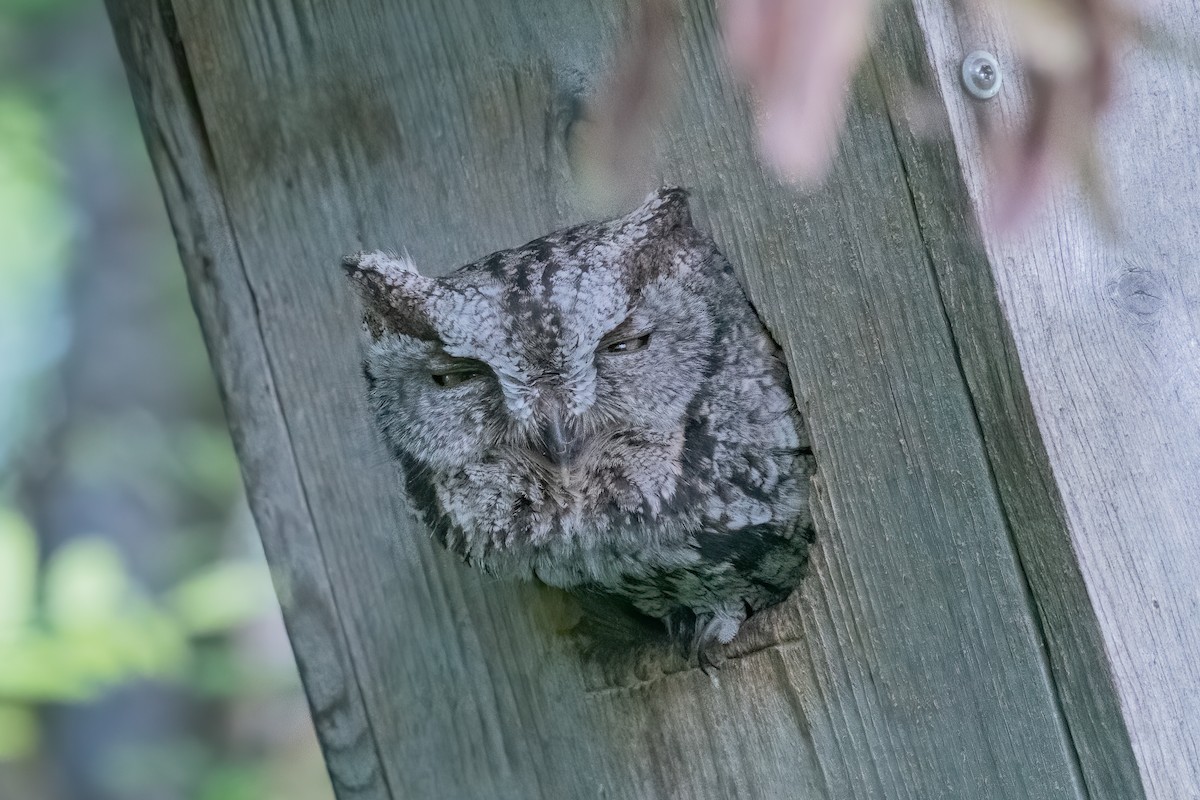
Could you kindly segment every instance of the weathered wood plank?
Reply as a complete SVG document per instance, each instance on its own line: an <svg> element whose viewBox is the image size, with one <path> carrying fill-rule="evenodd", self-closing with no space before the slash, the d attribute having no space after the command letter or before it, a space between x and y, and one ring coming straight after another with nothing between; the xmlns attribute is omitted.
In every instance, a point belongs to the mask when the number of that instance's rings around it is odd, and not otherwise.
<svg viewBox="0 0 1200 800"><path fill-rule="evenodd" d="M1117 728L1110 711L1087 721L1085 708L1112 685L1147 797L1200 798L1200 509L1200 199L1200 75L1181 53L1155 55L1133 47L1121 54L1118 94L1102 131L1100 149L1123 230L1115 239L1099 229L1079 191L1063 189L1029 228L1014 236L987 235L986 261L1011 338L1001 351L983 348L973 356L976 396L994 395L1018 368L1025 383L1005 417L1020 421L1016 431L985 421L985 432L1005 497L1025 507L1013 513L1028 519L1030 493L1022 488L1018 450L1038 455L1025 463L1043 493L1061 497L1054 524L1013 524L1043 618L1067 712L1083 757L1110 786L1129 786L1128 758L1111 750ZM939 91L949 110L954 147L978 217L986 219L994 179L981 152L980 116L997 130L1012 129L1028 102L998 20L956 18L939 2L920 0L915 4ZM1009 73L998 101L983 107L966 102L954 76L963 53L984 46L999 54ZM1200 41L1200 19L1195 2L1174 0L1142 7L1149 23L1182 43ZM970 328L975 306L947 304L955 328ZM1085 663L1101 648L1110 663L1112 676L1102 676ZM965 270L946 259L944 266L961 286L969 282ZM1013 449L1013 437L1043 443ZM1085 601L1095 609L1091 616L1077 613Z"/></svg>
<svg viewBox="0 0 1200 800"><path fill-rule="evenodd" d="M914 786L914 796L1068 796L1076 790L1072 752L1058 775L1031 759L1019 770L994 767L1034 757L1025 736L1045 722L1038 751L1063 755L1052 707L1030 703L1029 689L1045 685L1024 606L1022 581L978 444L976 425L927 264L887 120L861 110L850 119L841 159L827 190L802 201L760 179L745 145L753 136L745 124L713 164L705 142L693 143L689 160L701 163L694 185L717 187L722 207L700 192L714 226L745 269L754 300L788 351L812 422L814 447L829 490L830 527L813 580L823 582L822 612L805 615L805 642L823 641L812 666L834 711L840 714L817 740L827 762L850 764L833 796L886 796L898 786ZM723 116L720 102L708 101L680 127L703 131ZM859 86L859 106L883 107L870 75ZM962 673L989 674L990 687L962 683ZM709 77L710 91L731 98L736 90ZM980 702L996 710L974 718L961 712ZM930 734L930 729L950 723L956 730L948 740ZM737 175L742 184L731 192L716 175Z"/></svg>
<svg viewBox="0 0 1200 800"><path fill-rule="evenodd" d="M307 507L308 501L281 408L269 355L263 347L256 301L249 288L208 146L208 136L196 105L195 88L169 4L153 0L108 3L108 9L142 123L142 127L187 272L193 304L200 319L242 467L244 477L333 784L339 797L366 800L390 797L352 664L347 657L346 639L319 543Z"/></svg>
<svg viewBox="0 0 1200 800"><path fill-rule="evenodd" d="M715 54L712 3L689 5L680 37L685 94L663 140L663 179L695 187L696 212L742 269L751 295L788 353L820 463L823 523L809 583L714 686L694 669L626 686L597 686L553 625L553 604L532 589L487 582L434 550L397 496L395 475L373 443L358 382L356 313L335 266L341 253L363 246L405 246L425 269L441 270L580 218L565 145L577 100L613 50L623 6L603 0L290 3L279 0L109 0L230 411L258 519L285 598L289 587L308 603L284 603L340 796L561 797L1065 798L1087 796L992 470L890 124L873 75L862 82L834 178L825 190L803 198L765 178L753 158L750 113Z"/></svg>
<svg viewBox="0 0 1200 800"><path fill-rule="evenodd" d="M968 383L1004 511L1037 606L1055 683L1090 798L1136 798L1144 795L1110 672L1103 637L1074 554L1062 502L1035 417L1014 342L997 300L991 268L976 220L970 215L968 197L946 118L941 118L943 136L930 136L929 107L912 105L912 86L933 93L956 90L947 100L959 105L966 98L953 82L938 83L930 68L932 57L911 5L898 3L887 6L872 68L887 77L888 103L911 194L947 318L953 331L957 356ZM977 37L963 54L988 43ZM938 63L942 71L950 68L953 58Z"/></svg>

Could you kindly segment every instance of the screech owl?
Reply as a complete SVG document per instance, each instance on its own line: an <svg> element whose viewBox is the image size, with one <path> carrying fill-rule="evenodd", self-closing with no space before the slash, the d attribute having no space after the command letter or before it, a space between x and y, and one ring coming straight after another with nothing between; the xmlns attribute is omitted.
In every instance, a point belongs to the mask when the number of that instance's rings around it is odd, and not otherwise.
<svg viewBox="0 0 1200 800"><path fill-rule="evenodd" d="M783 600L799 582L813 534L807 494L812 458L781 355L712 239L692 224L685 190L664 188L626 216L560 230L515 249L499 251L439 279L421 276L408 259L379 252L350 255L343 264L363 297L368 348L363 367L369 396L383 439L401 468L407 492L438 542L470 564L496 575L539 581L577 593L613 597L662 622L705 665L715 663L748 616Z"/></svg>

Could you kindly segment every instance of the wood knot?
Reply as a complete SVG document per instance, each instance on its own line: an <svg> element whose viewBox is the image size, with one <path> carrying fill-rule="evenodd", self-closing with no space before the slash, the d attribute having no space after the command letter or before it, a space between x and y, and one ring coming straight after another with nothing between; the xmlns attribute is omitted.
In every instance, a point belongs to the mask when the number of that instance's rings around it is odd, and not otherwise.
<svg viewBox="0 0 1200 800"><path fill-rule="evenodd" d="M1164 277L1160 271L1136 265L1127 265L1115 278L1110 281L1108 286L1110 299L1118 308L1133 315L1143 322L1150 322L1161 312L1166 303L1168 288Z"/></svg>

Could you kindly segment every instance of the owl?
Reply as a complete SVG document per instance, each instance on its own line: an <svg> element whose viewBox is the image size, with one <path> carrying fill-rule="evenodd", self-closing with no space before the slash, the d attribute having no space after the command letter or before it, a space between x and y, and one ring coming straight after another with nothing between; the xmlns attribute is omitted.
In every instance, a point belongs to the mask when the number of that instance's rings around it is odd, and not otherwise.
<svg viewBox="0 0 1200 800"><path fill-rule="evenodd" d="M542 582L581 596L608 598L649 618L704 666L718 664L747 617L786 598L801 578L813 532L808 489L813 460L782 356L711 238L692 224L686 191L672 187L654 193L625 217L568 227L513 249L496 252L440 278L423 277L408 259L378 251L347 256L343 266L362 296L367 347L363 368L371 407L409 498L438 542L464 561L495 576Z"/></svg>

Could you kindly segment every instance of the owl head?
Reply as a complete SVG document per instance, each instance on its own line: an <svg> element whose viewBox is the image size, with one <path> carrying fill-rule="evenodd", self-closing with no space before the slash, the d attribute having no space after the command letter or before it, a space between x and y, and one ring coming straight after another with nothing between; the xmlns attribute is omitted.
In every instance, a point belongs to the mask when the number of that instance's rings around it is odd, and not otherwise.
<svg viewBox="0 0 1200 800"><path fill-rule="evenodd" d="M714 306L723 290L740 294L729 267L708 237L692 226L685 190L664 188L624 217L564 229L514 249L499 251L440 278L422 276L408 259L374 251L346 258L344 266L364 299L364 327L370 343L364 364L373 405L386 442L408 472L428 478L426 500L465 534L501 544L523 536L551 535L607 510L629 515L658 515L671 503L687 470L682 447L689 421L702 411L697 397L712 371L708 362L718 326Z"/></svg>

